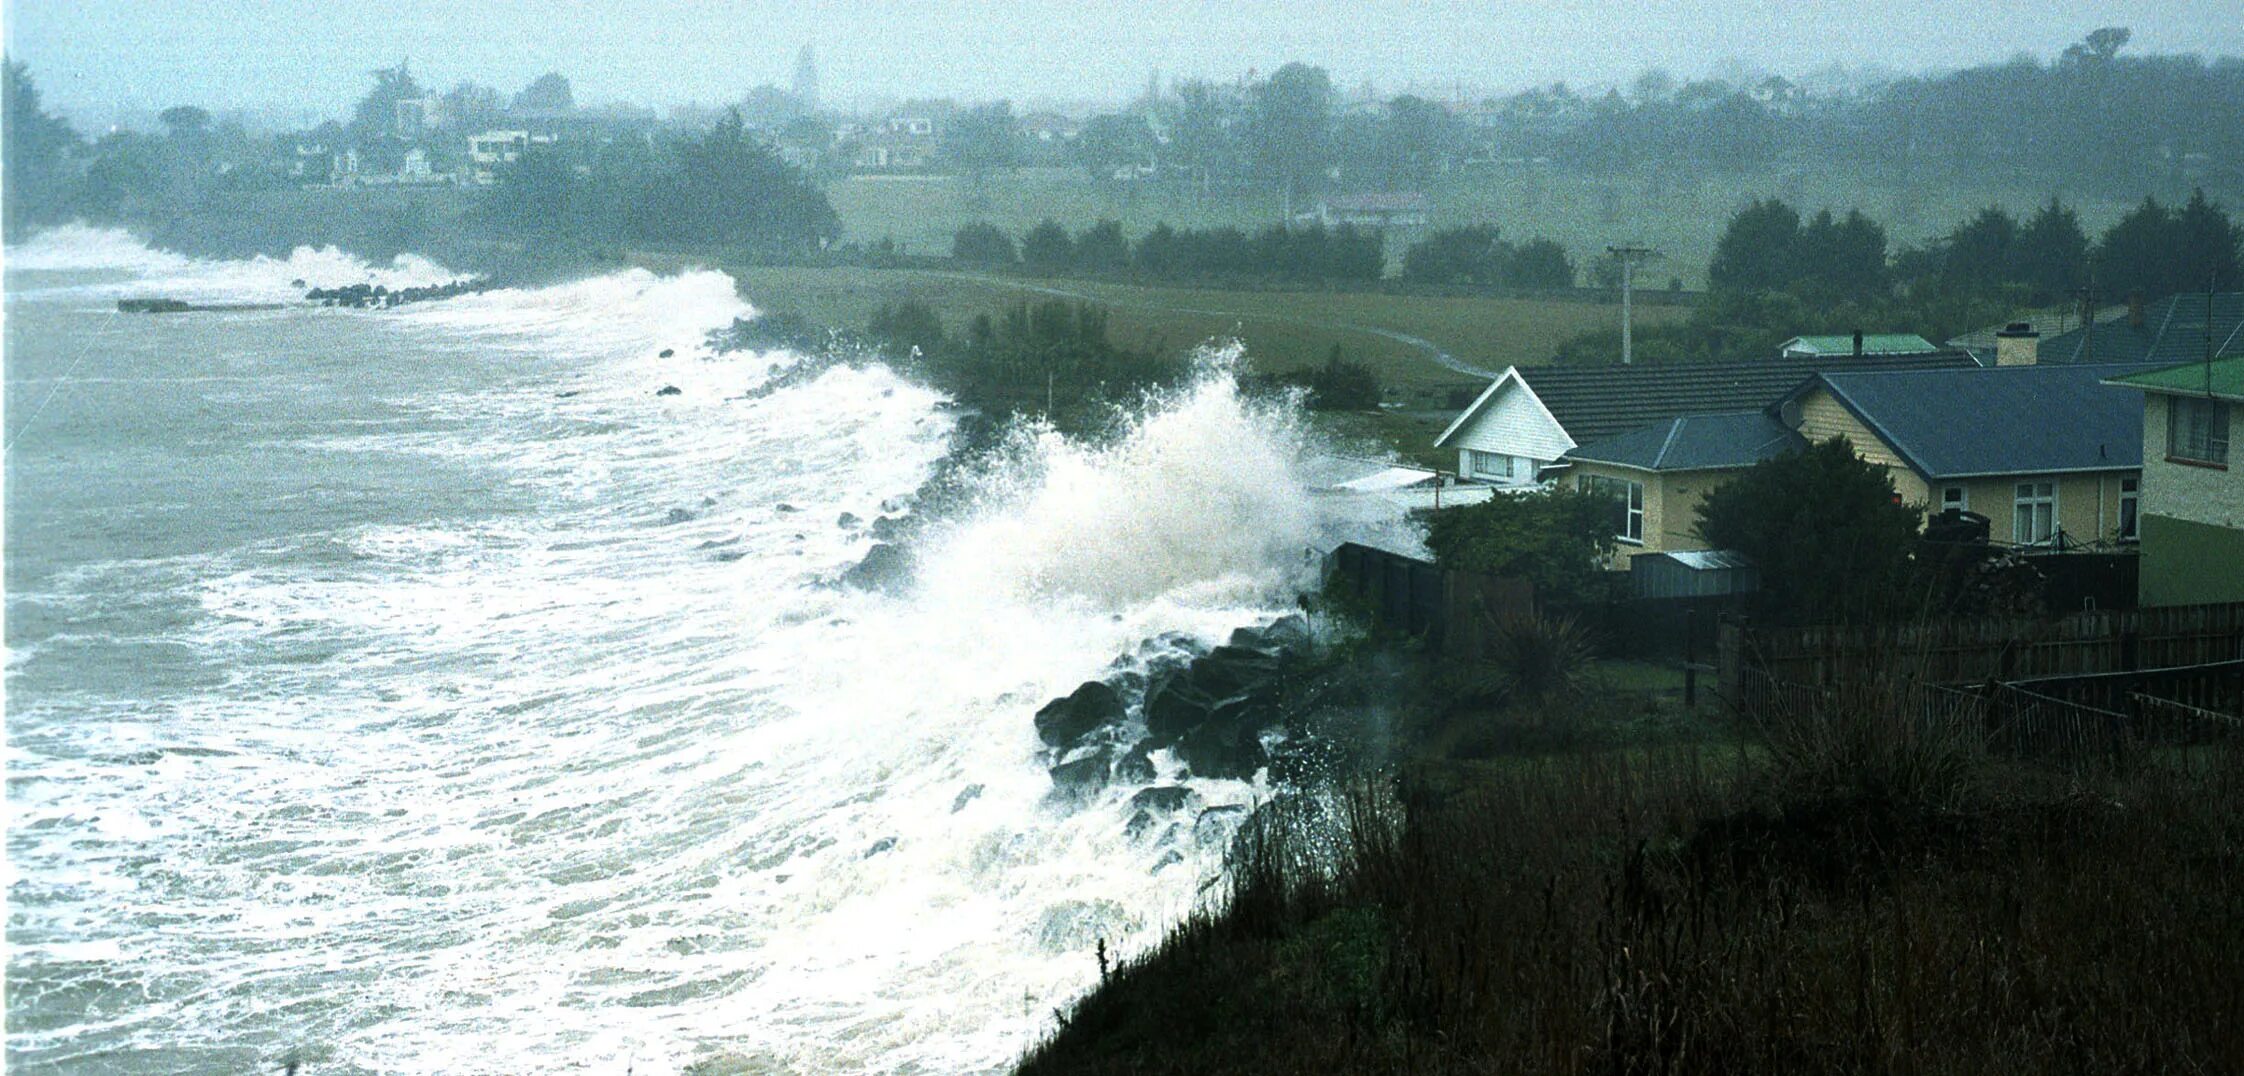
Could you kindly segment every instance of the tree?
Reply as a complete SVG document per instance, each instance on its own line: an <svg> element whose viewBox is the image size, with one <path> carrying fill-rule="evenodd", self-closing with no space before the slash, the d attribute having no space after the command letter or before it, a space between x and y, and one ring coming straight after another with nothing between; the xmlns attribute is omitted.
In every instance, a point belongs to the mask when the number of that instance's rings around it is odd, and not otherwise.
<svg viewBox="0 0 2244 1076"><path fill-rule="evenodd" d="M1797 212L1779 199L1756 200L1733 216L1719 240L1708 268L1709 286L1718 289L1755 291L1785 289L1795 281L1799 268L1796 256L1801 224Z"/></svg>
<svg viewBox="0 0 2244 1076"><path fill-rule="evenodd" d="M2218 204L2210 202L2202 189L2197 189L2176 215L2175 221L2180 247L2174 252L2175 290L2241 290L2244 284L2239 278L2240 232Z"/></svg>
<svg viewBox="0 0 2244 1076"><path fill-rule="evenodd" d="M1383 394L1375 371L1363 364L1347 360L1340 346L1336 343L1330 350L1325 364L1309 374L1306 380L1310 392L1308 405L1315 410L1372 410L1378 407Z"/></svg>
<svg viewBox="0 0 2244 1076"><path fill-rule="evenodd" d="M1148 159L1153 146L1153 135L1141 116L1119 113L1106 113L1091 117L1083 126L1075 144L1075 151L1092 180L1102 183L1112 181L1119 173Z"/></svg>
<svg viewBox="0 0 2244 1076"><path fill-rule="evenodd" d="M1511 253L1509 246L1501 241L1499 231L1494 225L1470 225L1436 232L1406 248L1401 269L1401 278L1412 283L1495 285L1503 277Z"/></svg>
<svg viewBox="0 0 2244 1076"><path fill-rule="evenodd" d="M1170 146L1178 164L1197 178L1203 188L1211 185L1216 176L1226 174L1233 162L1233 145L1227 97L1213 84L1204 80L1187 80L1176 87L1178 102Z"/></svg>
<svg viewBox="0 0 2244 1076"><path fill-rule="evenodd" d="M1565 249L1556 242L1546 238L1538 238L1523 245L1514 252L1506 267L1505 285L1515 288L1541 290L1567 289L1574 286L1576 270Z"/></svg>
<svg viewBox="0 0 2244 1076"><path fill-rule="evenodd" d="M399 103L422 97L422 91L411 75L406 64L401 62L398 67L374 70L375 87L356 103L347 130L351 145L358 149L368 169L374 171L392 171L401 163L406 148L399 122Z"/></svg>
<svg viewBox="0 0 2244 1076"><path fill-rule="evenodd" d="M1104 218L1078 235L1074 242L1073 261L1077 268L1093 272L1107 272L1124 268L1129 264L1130 248L1118 221Z"/></svg>
<svg viewBox="0 0 2244 1076"><path fill-rule="evenodd" d="M2020 227L2015 246L2015 261L2020 280L2033 289L2039 301L2048 302L2063 298L2083 283L2089 245L2076 212L2053 197Z"/></svg>
<svg viewBox="0 0 2244 1076"><path fill-rule="evenodd" d="M191 105L180 105L163 110L158 116L159 121L165 126L169 135L175 139L184 139L199 135L209 128L212 118L207 110Z"/></svg>
<svg viewBox="0 0 2244 1076"><path fill-rule="evenodd" d="M1534 585L1539 602L1580 606L1604 600L1612 591L1604 565L1615 545L1610 499L1561 487L1522 494L1496 496L1483 503L1435 512L1428 522L1426 545L1442 568L1526 580Z"/></svg>
<svg viewBox="0 0 2244 1076"><path fill-rule="evenodd" d="M1324 69L1290 62L1255 89L1250 131L1256 171L1261 178L1286 192L1288 198L1315 188L1330 160L1330 81Z"/></svg>
<svg viewBox="0 0 2244 1076"><path fill-rule="evenodd" d="M2139 291L2152 297L2176 291L2180 278L2172 262L2173 253L2183 245L2175 215L2153 197L2149 197L2107 229L2098 246L2096 259L2101 286L2116 292Z"/></svg>
<svg viewBox="0 0 2244 1076"><path fill-rule="evenodd" d="M1022 262L1029 270L1050 274L1063 272L1074 263L1074 245L1065 229L1054 220L1047 218L1023 236L1020 245Z"/></svg>
<svg viewBox="0 0 2244 1076"><path fill-rule="evenodd" d="M955 168L968 177L971 188L979 193L990 174L1010 169L1016 161L1015 122L1010 103L1005 100L969 108L956 116L943 134L944 153Z"/></svg>
<svg viewBox="0 0 2244 1076"><path fill-rule="evenodd" d="M468 134L490 129L499 119L505 107L500 92L493 87L463 80L440 98L440 113L445 127L457 133Z"/></svg>
<svg viewBox="0 0 2244 1076"><path fill-rule="evenodd" d="M1448 139L1449 113L1439 105L1414 95L1401 95L1389 101L1380 131L1378 156L1385 168L1388 184L1423 184L1434 174Z"/></svg>
<svg viewBox="0 0 2244 1076"><path fill-rule="evenodd" d="M1765 461L1705 494L1698 511L1698 535L1712 547L1741 553L1757 565L1762 579L1758 599L1763 614L1785 621L1842 621L1880 617L1906 608L1912 575L1910 558L1921 520L1922 507L1903 504L1886 469L1863 460L1843 437L1836 437Z"/></svg>
<svg viewBox="0 0 2244 1076"><path fill-rule="evenodd" d="M973 222L959 228L954 235L952 253L954 260L970 265L985 266L1010 266L1016 263L1018 256L1012 239L1005 231L987 222Z"/></svg>
<svg viewBox="0 0 2244 1076"><path fill-rule="evenodd" d="M1987 207L1945 237L1945 275L1951 283L1986 290L2019 278L2015 255L2018 233L2017 221L2000 207Z"/></svg>
<svg viewBox="0 0 2244 1076"><path fill-rule="evenodd" d="M43 111L39 94L23 63L5 61L4 129L0 131L0 193L4 193L4 233L11 240L22 237L34 226L62 219L69 196L66 157L81 144L78 135L66 122Z"/></svg>
<svg viewBox="0 0 2244 1076"><path fill-rule="evenodd" d="M2131 30L2124 27L2103 27L2091 32L2080 42L2068 47L2062 55L2061 62L2072 65L2109 65L2131 38Z"/></svg>
<svg viewBox="0 0 2244 1076"><path fill-rule="evenodd" d="M573 89L569 80L558 72L550 71L537 77L515 96L511 105L511 110L523 112L566 112L574 109Z"/></svg>
<svg viewBox="0 0 2244 1076"><path fill-rule="evenodd" d="M1855 209L1842 220L1836 220L1830 210L1824 208L1802 229L1797 254L1802 281L1829 298L1864 301L1882 295L1887 289L1886 235L1883 229Z"/></svg>

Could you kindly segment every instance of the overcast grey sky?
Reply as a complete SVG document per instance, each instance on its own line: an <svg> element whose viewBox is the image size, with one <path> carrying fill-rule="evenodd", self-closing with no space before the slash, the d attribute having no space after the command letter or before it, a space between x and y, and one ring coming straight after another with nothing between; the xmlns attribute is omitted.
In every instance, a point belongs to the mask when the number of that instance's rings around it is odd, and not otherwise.
<svg viewBox="0 0 2244 1076"><path fill-rule="evenodd" d="M814 43L828 100L934 95L1031 100L1122 99L1144 85L1149 73L1227 77L1297 59L1327 67L1340 85L1512 88L1563 80L1579 85L1622 82L1650 65L1691 77L1730 62L1790 75L1833 64L1919 71L1988 62L2026 51L2047 58L2098 25L2131 26L2135 51L2244 55L2244 23L2235 0L2125 0L2103 4L2044 0L1885 0L1728 0L1697 4L1620 0L1341 3L1333 0L1137 0L1125 3L965 0L715 3L687 0L521 3L481 0L7 0L8 52L28 64L49 101L80 114L194 102L216 109L278 106L338 114L369 85L364 72L408 56L421 83L441 88L469 78L512 92L548 68L568 75L581 103L627 100L652 105L733 100L759 82L785 83L798 48Z"/></svg>

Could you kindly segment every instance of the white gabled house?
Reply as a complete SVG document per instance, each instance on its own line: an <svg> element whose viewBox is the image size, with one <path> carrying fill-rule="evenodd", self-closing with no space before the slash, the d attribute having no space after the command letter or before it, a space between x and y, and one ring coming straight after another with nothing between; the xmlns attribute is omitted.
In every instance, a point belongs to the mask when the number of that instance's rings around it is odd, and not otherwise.
<svg viewBox="0 0 2244 1076"><path fill-rule="evenodd" d="M1516 367L1508 367L1437 438L1435 446L1457 449L1459 476L1500 485L1524 485L1536 483L1539 472L1577 446L1575 441L1537 395L1529 388Z"/></svg>

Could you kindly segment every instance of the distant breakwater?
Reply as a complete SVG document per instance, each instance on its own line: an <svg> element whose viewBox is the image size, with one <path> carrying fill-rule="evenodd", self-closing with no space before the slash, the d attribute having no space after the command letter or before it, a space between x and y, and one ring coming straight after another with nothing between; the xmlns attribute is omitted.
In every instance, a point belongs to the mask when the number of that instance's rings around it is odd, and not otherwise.
<svg viewBox="0 0 2244 1076"><path fill-rule="evenodd" d="M440 300L490 291L502 286L489 278L471 277L436 285L403 288L392 290L382 285L356 284L333 288L309 288L304 299L324 306L354 308L389 308L415 302Z"/></svg>

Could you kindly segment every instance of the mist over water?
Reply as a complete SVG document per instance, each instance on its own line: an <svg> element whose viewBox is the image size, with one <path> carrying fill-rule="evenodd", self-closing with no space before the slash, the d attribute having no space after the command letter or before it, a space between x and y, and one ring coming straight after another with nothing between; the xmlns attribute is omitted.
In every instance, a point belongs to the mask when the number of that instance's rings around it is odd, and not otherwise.
<svg viewBox="0 0 2244 1076"><path fill-rule="evenodd" d="M1222 868L1221 829L1151 844L1125 835L1127 787L1079 808L1054 806L1030 715L1146 638L1171 630L1212 638L1283 612L1336 531L1395 525L1309 496L1312 441L1286 409L1241 399L1216 355L1203 378L1145 406L1097 447L1021 430L963 513L926 530L917 585L895 597L832 585L872 544L863 524L910 495L947 449L952 420L938 396L883 368L840 367L758 399L735 398L793 355L710 355L704 335L751 311L723 273L626 273L375 312L303 308L149 319L114 314L118 294L277 302L307 284L442 282L455 274L417 258L372 268L330 251L243 262L197 261L147 249L120 233L76 227L8 250L8 746L11 864L8 1062L26 1069L244 1069L297 1055L335 1071L511 1072L576 1066L663 1073L718 1054L777 1070L946 1072L1000 1069L1096 976L1095 943L1134 953L1192 907ZM1249 803L1267 791L1245 782L1193 782L1209 803Z"/></svg>

